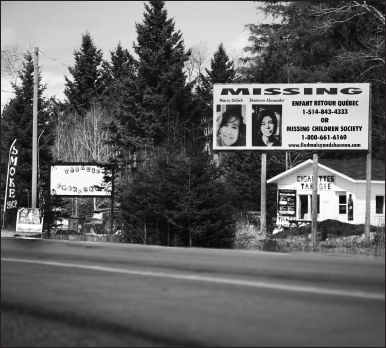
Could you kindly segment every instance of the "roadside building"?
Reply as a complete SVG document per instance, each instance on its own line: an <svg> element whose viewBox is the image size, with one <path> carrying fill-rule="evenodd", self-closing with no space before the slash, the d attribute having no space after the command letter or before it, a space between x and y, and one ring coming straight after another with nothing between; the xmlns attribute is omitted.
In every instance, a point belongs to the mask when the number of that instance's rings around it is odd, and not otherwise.
<svg viewBox="0 0 386 348"><path fill-rule="evenodd" d="M366 198L366 158L349 160L338 160L318 159L318 221L331 219L354 224L365 224ZM310 159L268 180L268 184L277 183L277 223L279 229L289 227L294 224L309 223L311 219L313 168L313 161ZM370 214L370 225L384 226L385 222L385 162L372 159Z"/></svg>

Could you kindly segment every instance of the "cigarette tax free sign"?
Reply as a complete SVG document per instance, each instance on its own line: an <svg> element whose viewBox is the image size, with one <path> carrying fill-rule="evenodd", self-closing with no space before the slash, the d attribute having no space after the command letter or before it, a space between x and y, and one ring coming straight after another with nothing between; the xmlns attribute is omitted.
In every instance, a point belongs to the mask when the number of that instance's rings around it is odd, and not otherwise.
<svg viewBox="0 0 386 348"><path fill-rule="evenodd" d="M318 150L322 151L333 150L368 150L369 100L370 84L366 83L334 84L317 84L222 84L214 85L213 150L258 150L263 151L270 150L274 151L283 150L287 151Z"/></svg>

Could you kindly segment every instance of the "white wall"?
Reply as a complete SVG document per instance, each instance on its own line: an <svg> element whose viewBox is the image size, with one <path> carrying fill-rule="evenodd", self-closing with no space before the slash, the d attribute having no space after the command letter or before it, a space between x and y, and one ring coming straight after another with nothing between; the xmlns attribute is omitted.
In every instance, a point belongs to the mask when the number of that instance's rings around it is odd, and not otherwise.
<svg viewBox="0 0 386 348"><path fill-rule="evenodd" d="M372 183L371 188L370 211L370 224L375 225L384 225L385 221L385 214L376 214L376 196L385 196L385 184L376 184ZM357 206L356 210L354 204L354 216L357 216L359 223L365 223L366 199L366 183L361 183L356 185L356 191L358 199Z"/></svg>

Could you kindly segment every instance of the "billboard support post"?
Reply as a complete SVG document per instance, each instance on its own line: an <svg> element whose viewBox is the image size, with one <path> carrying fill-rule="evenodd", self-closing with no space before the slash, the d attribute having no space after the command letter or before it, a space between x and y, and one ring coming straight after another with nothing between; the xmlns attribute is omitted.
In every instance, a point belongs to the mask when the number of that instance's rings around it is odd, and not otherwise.
<svg viewBox="0 0 386 348"><path fill-rule="evenodd" d="M88 197L92 198L103 197L110 197L112 206L114 205L114 199L113 195L114 189L114 180L112 177L111 186L107 185L104 176L110 165L106 164L79 162L61 162L59 163L49 163L48 194L48 236L50 236L51 222L51 196L74 198L82 197L83 198ZM112 207L111 212L112 212L110 223L113 224L114 212ZM114 169L112 168L111 172L114 177Z"/></svg>
<svg viewBox="0 0 386 348"><path fill-rule="evenodd" d="M371 190L371 171L372 153L371 149L372 143L372 129L371 131L372 123L372 99L371 86L370 84L369 95L369 117L368 124L369 122L368 131L368 150L366 160L366 204L365 219L365 223L364 244L368 244L370 240L370 212Z"/></svg>
<svg viewBox="0 0 386 348"><path fill-rule="evenodd" d="M111 213L110 230L110 235L111 235L113 231L114 213L114 169L112 166L112 178L111 195Z"/></svg>
<svg viewBox="0 0 386 348"><path fill-rule="evenodd" d="M263 237L267 236L266 235L266 154L264 151L261 155L261 218L260 231Z"/></svg>
<svg viewBox="0 0 386 348"><path fill-rule="evenodd" d="M47 202L47 217L48 215L47 222L47 238L50 239L51 235L51 192L50 188L51 184L51 171L52 169L51 162L48 163L48 168L49 172L47 184L47 195L48 193Z"/></svg>
<svg viewBox="0 0 386 348"><path fill-rule="evenodd" d="M318 169L318 154L314 152L313 157L313 176L312 197L312 208L311 210L312 218L311 230L312 246L314 250L316 248L317 240L317 214L318 210L317 203L317 191Z"/></svg>

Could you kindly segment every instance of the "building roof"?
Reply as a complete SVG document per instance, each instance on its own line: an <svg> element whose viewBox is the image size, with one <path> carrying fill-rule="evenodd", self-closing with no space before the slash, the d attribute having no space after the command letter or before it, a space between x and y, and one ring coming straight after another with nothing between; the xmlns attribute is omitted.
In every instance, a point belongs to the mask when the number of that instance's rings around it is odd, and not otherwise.
<svg viewBox="0 0 386 348"><path fill-rule="evenodd" d="M366 157L362 158L347 160L340 160L320 159L317 161L321 164L345 175L355 180L366 180ZM385 181L385 163L386 162L372 159L371 162L371 179L374 181Z"/></svg>
<svg viewBox="0 0 386 348"><path fill-rule="evenodd" d="M366 182L366 157L358 158L359 159L342 160L318 159L318 167L328 170L353 182ZM371 172L371 177L372 181L385 182L385 162L383 161L372 159ZM292 173L297 171L306 166L313 164L313 160L310 159L268 180L267 183L274 183Z"/></svg>

